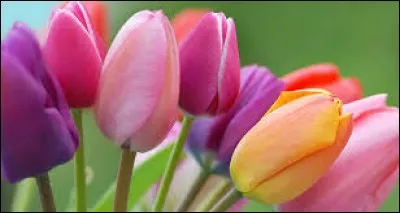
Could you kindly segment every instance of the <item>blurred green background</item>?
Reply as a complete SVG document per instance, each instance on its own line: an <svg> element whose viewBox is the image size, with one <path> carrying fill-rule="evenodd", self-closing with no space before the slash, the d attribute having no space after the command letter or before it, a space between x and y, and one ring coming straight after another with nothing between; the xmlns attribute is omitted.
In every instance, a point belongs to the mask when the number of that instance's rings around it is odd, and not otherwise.
<svg viewBox="0 0 400 213"><path fill-rule="evenodd" d="M243 1L227 2L210 1L206 2L109 2L110 22L113 36L121 25L134 13L143 9L161 9L171 18L178 12L185 8L208 8L216 12L223 11L226 15L235 18L242 66L255 63L269 67L276 75L281 76L297 68L315 63L330 62L337 64L343 76L357 76L364 87L365 96L381 93L388 93L388 103L395 106L399 106L399 2L259 2ZM119 154L119 150L104 139L94 123L90 111L86 111L84 124L87 155L87 163L93 169L94 178L88 189L90 207L96 202L99 194L105 191L116 176ZM1 36L3 37L14 21L18 20L26 22L35 30L47 23L51 8L55 6L58 2L5 2L1 1ZM56 203L60 210L65 208L70 196L70 191L73 185L72 163L56 168L51 174L53 182ZM380 211L399 211L399 186L397 186L383 206ZM13 195L12 186L2 182L1 191L1 211L7 211ZM251 211L263 211L268 207L252 202L245 209ZM39 202L36 195L31 207L32 211L40 211Z"/></svg>

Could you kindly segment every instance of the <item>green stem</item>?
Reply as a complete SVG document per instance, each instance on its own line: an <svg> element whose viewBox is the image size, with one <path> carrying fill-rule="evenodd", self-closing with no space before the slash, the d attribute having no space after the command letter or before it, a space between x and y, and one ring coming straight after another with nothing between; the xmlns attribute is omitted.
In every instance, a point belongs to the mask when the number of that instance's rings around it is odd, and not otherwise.
<svg viewBox="0 0 400 213"><path fill-rule="evenodd" d="M216 205L211 208L210 212L224 212L227 210L234 204L239 200L243 197L242 196L240 192L239 192L234 188L232 188Z"/></svg>
<svg viewBox="0 0 400 213"><path fill-rule="evenodd" d="M17 187L13 201L12 208L12 212L25 212L28 210L32 195L32 191L34 190L35 180L32 178L27 178L17 185Z"/></svg>
<svg viewBox="0 0 400 213"><path fill-rule="evenodd" d="M77 109L72 112L74 113L73 114L74 120L79 132L79 145L75 155L75 174L76 196L76 203L77 211L80 212L86 212L87 210L86 195L86 190L85 157L84 152L83 131L83 127L82 116L83 114L81 109Z"/></svg>
<svg viewBox="0 0 400 213"><path fill-rule="evenodd" d="M181 201L178 205L176 209L176 212L186 212L188 208L193 201L201 190L204 185L208 179L211 173L205 169L201 169L201 170L194 183L190 189L188 193Z"/></svg>
<svg viewBox="0 0 400 213"><path fill-rule="evenodd" d="M198 210L197 208L196 212L207 212L223 197L232 186L231 182L226 180L224 180L218 185L217 185L215 189L209 194L208 194L206 199L200 204Z"/></svg>
<svg viewBox="0 0 400 213"><path fill-rule="evenodd" d="M121 155L120 166L117 179L116 191L115 195L114 206L114 212L126 212L127 210L127 204L129 196L130 186L132 175L136 152L132 152L128 149L123 149Z"/></svg>
<svg viewBox="0 0 400 213"><path fill-rule="evenodd" d="M194 121L194 118L192 117L185 116L183 122L181 131L178 139L173 148L173 150L168 161L166 170L165 170L157 196L153 207L153 211L156 212L160 212L163 208L173 177L177 164L185 142L189 131L193 121Z"/></svg>
<svg viewBox="0 0 400 213"><path fill-rule="evenodd" d="M56 210L54 202L52 190L48 174L46 173L36 177L36 181L39 191L40 199L43 212L56 212Z"/></svg>

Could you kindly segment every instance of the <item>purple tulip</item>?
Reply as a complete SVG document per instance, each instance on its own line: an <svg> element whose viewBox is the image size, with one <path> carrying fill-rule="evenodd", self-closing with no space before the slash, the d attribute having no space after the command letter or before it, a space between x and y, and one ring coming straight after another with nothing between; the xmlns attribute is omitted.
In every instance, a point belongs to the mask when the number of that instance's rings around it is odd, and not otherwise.
<svg viewBox="0 0 400 213"><path fill-rule="evenodd" d="M58 84L50 73L46 70L39 45L32 31L25 25L21 23L15 23L10 31L1 44L1 167L2 175L9 183L15 183L25 178L32 177L45 173L54 167L64 163L72 158L78 145L78 132L69 113L69 108Z"/></svg>
<svg viewBox="0 0 400 213"><path fill-rule="evenodd" d="M241 73L241 85L238 97L232 108L226 113L215 117L207 118L199 118L194 121L192 129L188 136L187 146L199 163L204 166L203 158L205 153L211 153L218 164L217 168L213 172L229 175L228 169L231 157L236 146L244 135L255 125L268 110L278 97L281 92L284 88L284 83L276 78L274 75L265 68L253 65L242 68Z"/></svg>
<svg viewBox="0 0 400 213"><path fill-rule="evenodd" d="M223 13L214 13L210 12L203 16L198 25L188 35L186 39L181 42L179 55L181 76L179 105L185 112L195 116L202 115L216 115L227 112L231 108L237 97L239 91L240 81L240 63L235 25L232 18L227 19Z"/></svg>

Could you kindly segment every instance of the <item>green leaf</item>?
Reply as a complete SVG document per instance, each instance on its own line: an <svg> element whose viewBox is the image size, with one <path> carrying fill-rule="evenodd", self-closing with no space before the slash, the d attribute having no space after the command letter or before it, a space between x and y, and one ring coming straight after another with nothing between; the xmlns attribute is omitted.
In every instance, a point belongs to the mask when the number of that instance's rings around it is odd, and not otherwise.
<svg viewBox="0 0 400 213"><path fill-rule="evenodd" d="M34 189L35 183L35 179L33 178L27 178L17 185L17 187L13 201L12 208L11 212L25 212L30 209L29 208L30 202L32 197L32 193Z"/></svg>
<svg viewBox="0 0 400 213"><path fill-rule="evenodd" d="M137 201L138 202L142 195L146 193L153 184L160 179L164 171L169 157L173 147L174 143L172 143L167 146L135 168L133 173L131 182L129 199L128 204L128 209L132 209ZM116 185L115 181L109 188L107 192L103 196L103 197L95 206L92 210L94 212L108 212L113 210L114 197Z"/></svg>

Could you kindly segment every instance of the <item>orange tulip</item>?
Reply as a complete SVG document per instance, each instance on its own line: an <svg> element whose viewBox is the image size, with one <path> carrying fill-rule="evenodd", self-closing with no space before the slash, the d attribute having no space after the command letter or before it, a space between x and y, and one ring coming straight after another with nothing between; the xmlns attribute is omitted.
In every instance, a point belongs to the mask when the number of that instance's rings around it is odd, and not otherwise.
<svg viewBox="0 0 400 213"><path fill-rule="evenodd" d="M317 64L298 69L281 78L286 82L286 91L290 91L309 88L319 88L324 89L330 92L334 95L341 99L341 101L345 104L362 98L363 94L363 90L361 85L358 79L352 77L350 78L341 78L338 67L332 64L323 63L321 64Z"/></svg>
<svg viewBox="0 0 400 213"><path fill-rule="evenodd" d="M342 114L342 103L326 91L318 90L300 90L298 91L282 92L280 97L259 122L244 136L235 149L230 166L231 177L238 191L242 192L244 196L253 199L270 204L278 204L293 199L308 189L328 170L345 147L352 131L352 116L348 114Z"/></svg>

